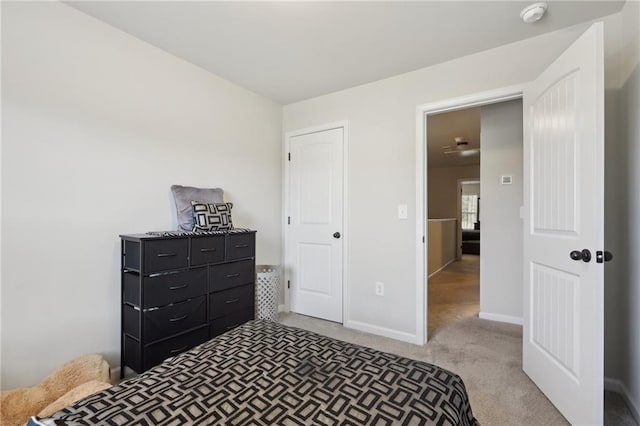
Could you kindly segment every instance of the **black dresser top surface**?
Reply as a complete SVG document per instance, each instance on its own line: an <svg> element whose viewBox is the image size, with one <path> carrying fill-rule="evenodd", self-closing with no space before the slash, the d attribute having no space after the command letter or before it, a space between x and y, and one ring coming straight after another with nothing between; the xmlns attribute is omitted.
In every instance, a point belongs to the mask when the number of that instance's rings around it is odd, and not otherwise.
<svg viewBox="0 0 640 426"><path fill-rule="evenodd" d="M200 231L196 232L186 231L152 231L144 233L134 234L122 234L118 236L123 239L136 241L143 240L166 239L175 239L189 237L195 238L216 236L223 235L254 234L258 231L245 228L233 228L235 229L220 231Z"/></svg>

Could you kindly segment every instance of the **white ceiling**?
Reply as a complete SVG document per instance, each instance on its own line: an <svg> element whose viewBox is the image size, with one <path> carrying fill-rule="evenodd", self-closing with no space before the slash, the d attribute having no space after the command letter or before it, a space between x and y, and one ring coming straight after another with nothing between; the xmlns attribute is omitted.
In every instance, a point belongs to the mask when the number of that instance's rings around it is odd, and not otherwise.
<svg viewBox="0 0 640 426"><path fill-rule="evenodd" d="M450 1L408 2L395 1L377 2L274 2L268 1L248 2L228 1L218 2L196 1L72 1L67 4L222 77L283 104L290 103L392 76L611 14L621 10L624 1L561 1L547 0L550 5L547 17L533 25L523 24L519 17L520 9L533 2L509 1Z"/></svg>
<svg viewBox="0 0 640 426"><path fill-rule="evenodd" d="M467 149L480 148L481 108L476 107L445 113L427 116L427 127L428 167L451 167L473 165L480 165L480 154L469 156L464 156L453 154L444 154L444 146L451 147L446 151L455 149L454 137L461 137L469 142Z"/></svg>

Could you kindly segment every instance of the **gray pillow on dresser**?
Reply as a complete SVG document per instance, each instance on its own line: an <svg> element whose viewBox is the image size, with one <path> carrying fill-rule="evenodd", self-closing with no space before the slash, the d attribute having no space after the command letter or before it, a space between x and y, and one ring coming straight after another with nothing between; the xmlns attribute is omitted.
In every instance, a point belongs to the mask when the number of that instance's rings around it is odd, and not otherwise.
<svg viewBox="0 0 640 426"><path fill-rule="evenodd" d="M172 185L171 188L175 201L177 213L178 229L185 231L192 231L194 224L193 208L191 202L195 201L207 203L223 203L223 189L219 188L200 188L177 185Z"/></svg>

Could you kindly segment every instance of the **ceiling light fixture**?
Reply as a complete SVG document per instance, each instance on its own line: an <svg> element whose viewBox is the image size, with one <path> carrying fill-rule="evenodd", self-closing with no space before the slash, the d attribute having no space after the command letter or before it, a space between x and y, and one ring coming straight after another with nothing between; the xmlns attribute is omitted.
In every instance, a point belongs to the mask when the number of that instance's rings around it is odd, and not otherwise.
<svg viewBox="0 0 640 426"><path fill-rule="evenodd" d="M538 3L532 4L526 7L521 11L520 16L524 23L534 23L540 20L545 14L548 7L548 4L544 2L540 2Z"/></svg>
<svg viewBox="0 0 640 426"><path fill-rule="evenodd" d="M468 144L468 141L466 140L462 137L455 137L454 140L456 143L456 149L461 150L465 148Z"/></svg>
<svg viewBox="0 0 640 426"><path fill-rule="evenodd" d="M463 156L471 156L476 155L480 153L480 148L470 148L468 140L462 137L454 137L455 145L453 148L450 144L442 147L444 155L449 155L451 154Z"/></svg>

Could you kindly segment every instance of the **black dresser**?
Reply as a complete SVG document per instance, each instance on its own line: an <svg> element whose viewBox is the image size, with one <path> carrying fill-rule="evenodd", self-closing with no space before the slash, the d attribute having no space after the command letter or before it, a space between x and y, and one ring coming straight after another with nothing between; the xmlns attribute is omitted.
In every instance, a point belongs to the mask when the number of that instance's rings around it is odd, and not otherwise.
<svg viewBox="0 0 640 426"><path fill-rule="evenodd" d="M139 374L169 358L254 318L255 248L255 231L244 230L210 234L154 233L150 234L121 235L122 267L121 271L122 309L122 319L121 378L127 366Z"/></svg>

